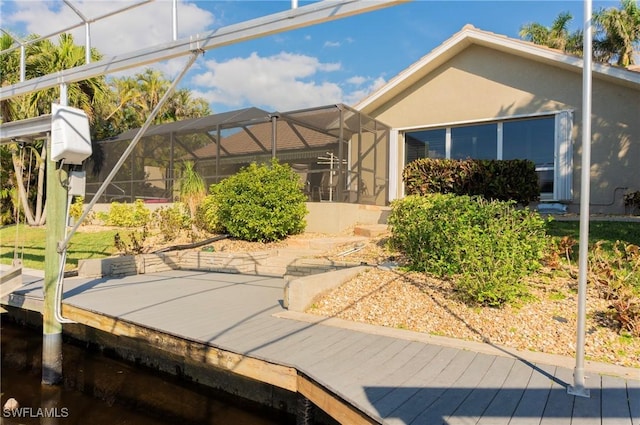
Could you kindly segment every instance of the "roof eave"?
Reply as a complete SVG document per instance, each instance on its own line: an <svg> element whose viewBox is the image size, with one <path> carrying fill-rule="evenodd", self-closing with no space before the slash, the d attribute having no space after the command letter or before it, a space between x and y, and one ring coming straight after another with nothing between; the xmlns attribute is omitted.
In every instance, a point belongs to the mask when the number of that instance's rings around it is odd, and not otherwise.
<svg viewBox="0 0 640 425"><path fill-rule="evenodd" d="M357 110L368 113L393 97L471 45L479 45L547 64L578 73L582 73L583 63L582 58L524 41L513 39L466 26L462 30L393 78L384 86L364 99L353 107ZM592 63L593 77L636 89L640 89L640 73L634 72L609 65Z"/></svg>

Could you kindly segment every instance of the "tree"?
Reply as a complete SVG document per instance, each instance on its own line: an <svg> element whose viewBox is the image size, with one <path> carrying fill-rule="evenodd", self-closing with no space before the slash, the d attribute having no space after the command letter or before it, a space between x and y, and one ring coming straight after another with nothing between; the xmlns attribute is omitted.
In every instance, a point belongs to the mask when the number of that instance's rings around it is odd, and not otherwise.
<svg viewBox="0 0 640 425"><path fill-rule="evenodd" d="M640 43L640 10L636 0L621 0L621 8L619 9L614 7L606 9L601 9L594 14L594 20L596 31L596 35L594 38L594 58L600 62L606 63L613 62L617 65L627 67L635 63L634 56L638 54L637 48Z"/></svg>
<svg viewBox="0 0 640 425"><path fill-rule="evenodd" d="M46 144L41 139L30 145L11 144L3 148L2 154L11 156L14 174L10 177L19 197L26 221L30 225L43 225L46 219L44 194L45 164L47 155ZM85 47L76 45L71 34L60 34L57 45L46 39L31 43L26 46L25 74L27 78L34 78L85 64ZM59 88L54 88L34 92L12 99L2 106L3 121L24 119L50 113L52 103L59 101ZM96 105L105 101L108 88L104 77L98 77L67 85L68 105L83 109L92 121L95 116ZM20 70L17 49L2 55L3 71L2 84L12 84L19 80ZM0 41L4 47L15 45L15 41L9 37L3 37ZM100 53L93 49L91 53L92 61L101 59ZM24 170L37 170L37 172L24 175ZM29 150L29 155L21 155L23 149ZM35 187L35 195L31 193L30 187ZM28 38L38 38L33 35ZM30 182L29 175L33 176Z"/></svg>
<svg viewBox="0 0 640 425"><path fill-rule="evenodd" d="M600 10L593 15L593 20L595 27L595 34L593 42L593 59L598 62L607 64L614 63L620 66L627 67L635 63L634 55L638 55L638 46L640 42L640 9L636 0L621 0L620 8L614 7ZM582 55L582 31L569 32L568 26L572 18L570 12L562 12L556 18L550 28L538 23L530 23L522 26L519 34L523 39L538 44L561 50L570 54Z"/></svg>
<svg viewBox="0 0 640 425"><path fill-rule="evenodd" d="M185 161L182 176L180 180L180 200L186 203L189 209L193 229L196 230L195 220L197 207L202 202L206 195L206 189L205 182L195 169L192 161Z"/></svg>
<svg viewBox="0 0 640 425"><path fill-rule="evenodd" d="M573 16L568 12L561 12L555 19L550 27L537 23L530 23L522 26L519 33L522 38L533 43L550 47L571 54L582 55L582 31L570 32L568 28Z"/></svg>
<svg viewBox="0 0 640 425"><path fill-rule="evenodd" d="M109 128L104 130L105 137L114 136L125 130L142 127L148 115L156 106L169 88L171 83L162 72L150 68L131 77L114 78L110 81L111 91L111 110L104 114L104 121L109 123ZM205 99L200 98L194 98L190 90L186 89L177 89L169 98L158 114L153 123L159 124L191 118L202 117L212 113Z"/></svg>

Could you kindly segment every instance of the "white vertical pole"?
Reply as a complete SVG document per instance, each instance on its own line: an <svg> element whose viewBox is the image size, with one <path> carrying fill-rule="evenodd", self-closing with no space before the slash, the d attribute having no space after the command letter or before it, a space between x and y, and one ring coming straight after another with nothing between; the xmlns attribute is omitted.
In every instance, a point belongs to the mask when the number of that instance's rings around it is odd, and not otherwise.
<svg viewBox="0 0 640 425"><path fill-rule="evenodd" d="M20 82L24 82L26 73L25 58L26 52L24 42L20 41L20 71Z"/></svg>
<svg viewBox="0 0 640 425"><path fill-rule="evenodd" d="M62 106L68 106L67 83L61 83L60 85L60 89L59 104Z"/></svg>
<svg viewBox="0 0 640 425"><path fill-rule="evenodd" d="M85 22L85 63L88 64L91 62L91 43L90 26L89 22Z"/></svg>
<svg viewBox="0 0 640 425"><path fill-rule="evenodd" d="M583 61L583 74L582 123L582 147L580 206L579 258L578 297L578 314L576 352L576 363L574 371L574 384L568 388L568 394L584 397L590 397L590 392L585 387L584 365L585 349L586 296L587 286L589 220L590 184L591 146L591 116L592 80L592 0L584 0Z"/></svg>
<svg viewBox="0 0 640 425"><path fill-rule="evenodd" d="M298 6L298 0L292 0L291 3L291 5L292 9L296 9Z"/></svg>
<svg viewBox="0 0 640 425"><path fill-rule="evenodd" d="M177 41L178 32L177 11L177 0L173 0L172 11L172 16L173 36L173 41Z"/></svg>

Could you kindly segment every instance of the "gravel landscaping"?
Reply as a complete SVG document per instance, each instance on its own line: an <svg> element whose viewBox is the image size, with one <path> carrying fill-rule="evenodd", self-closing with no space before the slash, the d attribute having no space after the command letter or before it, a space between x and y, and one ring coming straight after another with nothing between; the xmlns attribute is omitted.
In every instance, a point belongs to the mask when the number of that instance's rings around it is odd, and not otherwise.
<svg viewBox="0 0 640 425"><path fill-rule="evenodd" d="M575 356L575 348L577 321L577 279L571 277L576 271L543 270L529 280L532 298L519 305L501 308L471 307L457 300L450 282L428 277L423 273L407 272L400 269L374 268L339 287L314 304L308 312L314 314L468 340L489 342L518 349L570 356ZM624 366L640 367L640 339L618 331L615 324L605 315L609 302L598 297L596 291L590 288L587 297L587 329L585 353L588 360ZM362 250L341 258L345 260L377 264L396 258L384 249L384 238L369 241ZM328 258L336 258L336 252L328 254Z"/></svg>

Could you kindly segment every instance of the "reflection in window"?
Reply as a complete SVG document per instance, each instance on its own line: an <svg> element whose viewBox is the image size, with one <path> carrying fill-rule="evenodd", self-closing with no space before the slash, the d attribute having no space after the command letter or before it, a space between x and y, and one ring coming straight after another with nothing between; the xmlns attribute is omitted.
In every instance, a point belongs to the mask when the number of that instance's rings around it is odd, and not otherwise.
<svg viewBox="0 0 640 425"><path fill-rule="evenodd" d="M435 130L428 130L409 132L405 133L405 154L406 164L420 158L446 158L446 129L437 129Z"/></svg>
<svg viewBox="0 0 640 425"><path fill-rule="evenodd" d="M478 159L497 159L497 123L478 125L451 128L451 159L465 159L469 158Z"/></svg>
<svg viewBox="0 0 640 425"><path fill-rule="evenodd" d="M555 117L545 117L534 119L507 121L503 123L503 159L529 159L535 163L538 175L541 194L552 194L554 190L554 156L555 134Z"/></svg>
<svg viewBox="0 0 640 425"><path fill-rule="evenodd" d="M520 159L525 158L533 161L538 166L553 166L554 160L554 138L555 124L554 117L547 117L540 119L534 119L511 121L504 122L503 127L503 159Z"/></svg>

